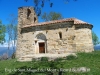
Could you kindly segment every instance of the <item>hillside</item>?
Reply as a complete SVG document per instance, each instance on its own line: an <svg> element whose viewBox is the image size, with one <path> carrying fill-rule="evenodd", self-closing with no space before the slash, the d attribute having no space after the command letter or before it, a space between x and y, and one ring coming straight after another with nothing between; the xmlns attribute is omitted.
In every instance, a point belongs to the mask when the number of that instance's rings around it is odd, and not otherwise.
<svg viewBox="0 0 100 75"><path fill-rule="evenodd" d="M100 43L99 45L97 45L93 48L96 50L100 50Z"/></svg>
<svg viewBox="0 0 100 75"><path fill-rule="evenodd" d="M16 61L16 59L11 60L13 59L2 61L0 61L0 75L54 75L52 74L57 75L62 75L60 74L62 71L63 75L100 75L100 51L95 51L91 53L79 53L77 54L77 58L74 58L70 56L68 60L68 56L67 58L60 58L54 61L47 61L46 58L38 61L35 61L35 60L31 62L20 62ZM81 72L77 72L78 69L79 71L80 66L82 70ZM83 72L86 70L88 72ZM83 68L85 67L88 69ZM73 73L72 71L73 68Z"/></svg>
<svg viewBox="0 0 100 75"><path fill-rule="evenodd" d="M8 47L0 47L0 56L1 56L5 53L7 53L8 49ZM9 49L9 53L8 51L10 57L13 53L14 52L16 51L14 50L13 52L13 48L11 46Z"/></svg>

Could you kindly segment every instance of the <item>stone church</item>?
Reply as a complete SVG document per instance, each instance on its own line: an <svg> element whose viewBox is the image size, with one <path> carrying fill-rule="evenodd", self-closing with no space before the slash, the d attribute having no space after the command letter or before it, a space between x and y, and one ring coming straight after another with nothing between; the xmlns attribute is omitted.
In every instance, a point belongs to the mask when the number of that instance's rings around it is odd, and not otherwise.
<svg viewBox="0 0 100 75"><path fill-rule="evenodd" d="M91 31L93 27L93 25L88 23L75 18L71 18L59 20L57 20L46 22L38 23L38 19L33 7L19 7L18 10L18 36L17 43L16 58L23 58L20 60L31 60L33 57L38 56L42 57L43 56L61 55L69 53L82 52L92 52L94 50L93 47L92 39L92 35Z"/></svg>

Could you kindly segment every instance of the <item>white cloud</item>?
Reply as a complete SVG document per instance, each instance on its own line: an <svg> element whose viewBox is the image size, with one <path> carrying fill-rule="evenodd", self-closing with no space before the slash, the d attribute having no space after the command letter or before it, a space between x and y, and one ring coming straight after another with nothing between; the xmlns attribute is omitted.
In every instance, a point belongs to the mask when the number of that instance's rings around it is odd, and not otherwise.
<svg viewBox="0 0 100 75"><path fill-rule="evenodd" d="M8 47L8 42L5 42L2 46L0 43L0 47ZM14 44L14 40L10 41L10 46L11 48ZM15 47L17 42L17 40L15 43Z"/></svg>

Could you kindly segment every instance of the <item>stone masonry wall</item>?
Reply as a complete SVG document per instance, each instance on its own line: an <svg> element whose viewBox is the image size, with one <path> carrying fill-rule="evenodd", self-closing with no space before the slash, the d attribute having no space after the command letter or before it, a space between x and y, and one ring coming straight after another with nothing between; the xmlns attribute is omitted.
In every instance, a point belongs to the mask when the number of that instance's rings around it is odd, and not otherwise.
<svg viewBox="0 0 100 75"><path fill-rule="evenodd" d="M55 54L55 53L59 54L63 53L74 52L75 48L75 44L74 39L71 38L74 36L74 33L75 35L73 25L68 25L68 26L65 24L66 27L64 28L60 28L59 26L55 28L58 28L53 30L48 30L47 37L47 44L48 48L47 46L48 53L50 53ZM59 32L62 33L62 39L60 39L59 34ZM62 27L64 26L63 24Z"/></svg>
<svg viewBox="0 0 100 75"><path fill-rule="evenodd" d="M43 33L46 37L47 41L46 39L47 45L47 49L46 53L59 54L63 53L74 52L76 47L74 40L74 38L73 38L75 33L73 25L69 23L64 23L66 24L59 24L53 25L49 25L49 27L47 26L43 26L35 27L24 29L23 28L21 36L22 36L21 40L22 38L21 43L21 47L20 49L22 54L20 55L36 54L38 53L35 48L35 40L34 40L36 35L40 34L38 33ZM59 34L60 31L62 34L62 39L60 39ZM54 29L51 29L52 28Z"/></svg>
<svg viewBox="0 0 100 75"><path fill-rule="evenodd" d="M41 42L45 42L45 47L46 53L53 54L59 54L75 52L92 52L93 50L92 36L91 29L92 29L91 25L75 25L73 21L60 23L53 24L40 26L36 26L25 28L22 27L24 26L32 23L33 24L38 22L37 17L35 13L33 8L29 7L21 7L20 9L19 7L18 16L18 36L17 43L16 58L19 58L26 55L30 55L39 54L39 49L38 44L39 40ZM40 36L37 35L41 34L40 35Z"/></svg>
<svg viewBox="0 0 100 75"><path fill-rule="evenodd" d="M16 50L16 58L19 58L20 56L22 56L28 53L28 50L25 53L24 50L26 47L29 47L31 42L30 41L26 39L28 36L25 36L23 40L22 30L21 29L22 27L26 25L31 24L31 23L37 23L38 21L36 14L35 13L33 7L21 7L18 9L18 28L17 29L18 29L18 33L17 34L19 35L17 36L18 38L17 38L17 50ZM24 42L24 44L27 45L23 47L23 42ZM29 35L30 35L30 34ZM30 36L31 37L31 36Z"/></svg>
<svg viewBox="0 0 100 75"><path fill-rule="evenodd" d="M21 49L20 47L21 56L28 55L30 55L39 54L38 50L38 46L37 48L36 45L35 40L37 35L41 33L45 35L46 37L46 45L47 43L46 47L47 45L46 49L47 47L46 53L55 54L69 53L74 52L80 52L84 51L85 52L89 52L93 51L93 46L91 33L91 29L87 28L83 28L75 29L75 25L72 24L72 22L68 23L55 24L46 26L47 25L34 27L23 29L22 28L22 33L21 35L22 37L20 41L21 41L21 45L20 43ZM59 32L62 33L62 37L60 40L59 33Z"/></svg>
<svg viewBox="0 0 100 75"><path fill-rule="evenodd" d="M89 27L85 27L79 26L81 27L75 30L76 34L75 32L76 39L75 37L76 43L76 50L79 52L83 52L81 51L86 52L92 52L94 50L93 47L92 36L91 29ZM85 24L85 26L86 26L86 25Z"/></svg>

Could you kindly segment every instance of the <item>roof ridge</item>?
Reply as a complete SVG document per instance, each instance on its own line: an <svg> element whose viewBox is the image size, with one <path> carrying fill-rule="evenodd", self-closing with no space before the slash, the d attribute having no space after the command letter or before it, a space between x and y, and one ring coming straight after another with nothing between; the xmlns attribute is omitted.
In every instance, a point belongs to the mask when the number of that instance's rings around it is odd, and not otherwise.
<svg viewBox="0 0 100 75"><path fill-rule="evenodd" d="M37 23L24 26L25 27L35 26L44 25L53 24L58 23L69 22L73 21L75 25L76 24L86 24L93 25L91 24L90 24L79 19L75 18L64 18L66 19L55 20L44 22Z"/></svg>

